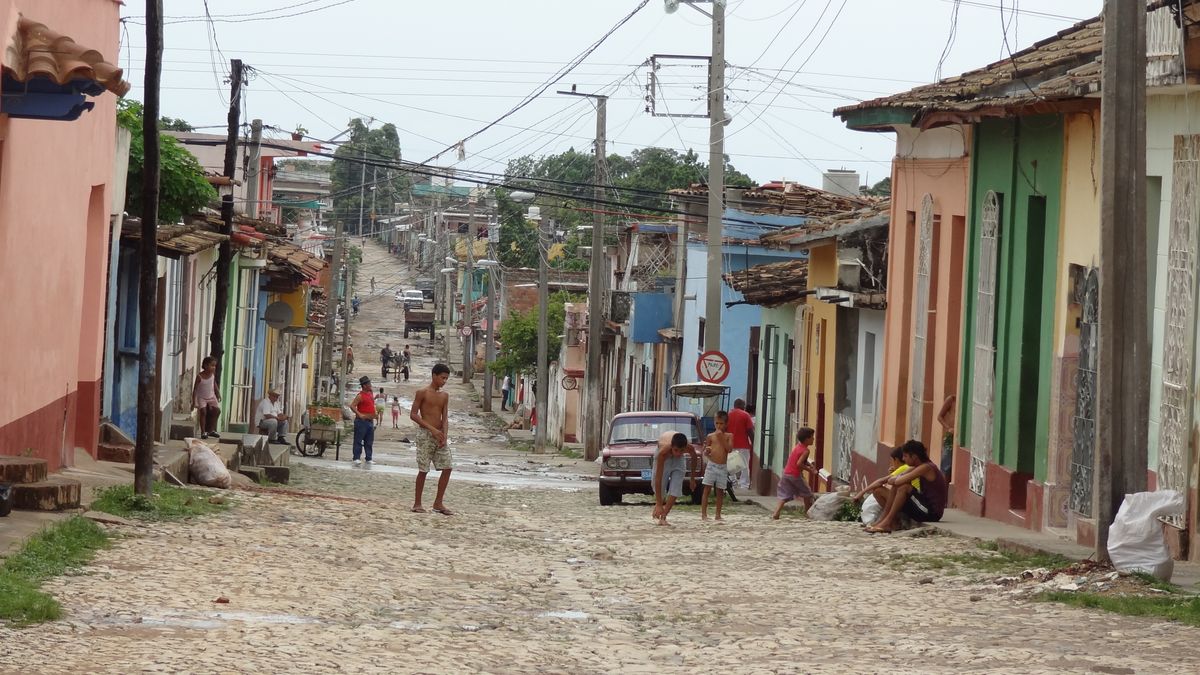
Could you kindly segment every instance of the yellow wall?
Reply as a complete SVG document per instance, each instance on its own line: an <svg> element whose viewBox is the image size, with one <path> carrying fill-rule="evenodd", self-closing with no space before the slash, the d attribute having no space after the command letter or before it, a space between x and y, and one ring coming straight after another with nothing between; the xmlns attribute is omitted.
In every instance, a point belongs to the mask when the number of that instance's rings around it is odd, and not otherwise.
<svg viewBox="0 0 1200 675"><path fill-rule="evenodd" d="M1064 162L1063 199L1059 245L1061 256L1057 283L1054 342L1056 354L1062 355L1068 326L1075 327L1074 316L1068 317L1069 264L1075 264L1087 267L1098 265L1100 205L1099 192L1099 112L1071 114L1067 117Z"/></svg>
<svg viewBox="0 0 1200 675"><path fill-rule="evenodd" d="M807 414L804 423L817 430L822 439L819 449L820 466L831 470L833 461L834 416L833 401L835 382L835 364L837 324L837 305L819 301L810 295L807 301L811 317L805 337L805 361L807 365ZM809 249L808 289L836 287L838 270L836 243L831 241L827 244ZM824 395L824 423L818 429L819 398Z"/></svg>

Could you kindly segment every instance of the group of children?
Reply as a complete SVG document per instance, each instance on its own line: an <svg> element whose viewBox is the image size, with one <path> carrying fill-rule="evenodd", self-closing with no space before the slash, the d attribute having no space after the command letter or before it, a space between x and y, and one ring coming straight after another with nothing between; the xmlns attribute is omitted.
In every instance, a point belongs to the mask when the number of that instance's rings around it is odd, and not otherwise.
<svg viewBox="0 0 1200 675"><path fill-rule="evenodd" d="M941 519L948 499L948 484L939 467L929 459L927 448L920 441L910 440L892 452L889 474L873 482L854 496L854 500L876 499L882 516L865 530L869 533L889 533L899 528L904 517L916 522L936 522ZM654 458L652 484L655 496L653 516L660 525L668 525L667 518L677 499L682 496L682 483L686 472L685 455L691 456L693 462L701 461L685 434L666 432L659 439L659 446ZM729 416L723 410L714 417L716 430L705 438L703 455L706 463L702 481L701 518L708 521L708 501L715 487L716 494L715 521L722 521L723 492L731 479L727 464L732 448L732 435L725 431ZM777 487L778 504L771 518L778 520L786 503L803 500L806 514L813 506L815 495L804 478L804 471L816 472L810 457L810 449L816 434L812 428L804 427L799 430L796 444L790 451ZM692 478L692 491L697 488Z"/></svg>

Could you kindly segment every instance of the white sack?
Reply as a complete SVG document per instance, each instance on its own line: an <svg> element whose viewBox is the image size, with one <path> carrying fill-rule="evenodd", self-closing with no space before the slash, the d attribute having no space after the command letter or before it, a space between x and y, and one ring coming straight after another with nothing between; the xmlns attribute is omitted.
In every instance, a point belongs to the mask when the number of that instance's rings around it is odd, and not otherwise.
<svg viewBox="0 0 1200 675"><path fill-rule="evenodd" d="M809 510L808 515L812 520L831 521L834 519L843 503L850 501L851 495L843 492L838 492L834 493L828 493L820 496Z"/></svg>
<svg viewBox="0 0 1200 675"><path fill-rule="evenodd" d="M1108 551L1114 568L1120 571L1147 573L1168 582L1173 572L1173 563L1158 517L1180 514L1186 509L1184 495L1172 489L1152 492L1127 494L1109 530Z"/></svg>
<svg viewBox="0 0 1200 675"><path fill-rule="evenodd" d="M874 524L882 515L883 508L874 495L868 494L865 498L862 506L860 518L862 523L869 526Z"/></svg>
<svg viewBox="0 0 1200 675"><path fill-rule="evenodd" d="M189 454L189 474L190 482L209 487L227 489L231 486L232 478L227 468L216 452L200 440L188 437L185 441L187 445Z"/></svg>

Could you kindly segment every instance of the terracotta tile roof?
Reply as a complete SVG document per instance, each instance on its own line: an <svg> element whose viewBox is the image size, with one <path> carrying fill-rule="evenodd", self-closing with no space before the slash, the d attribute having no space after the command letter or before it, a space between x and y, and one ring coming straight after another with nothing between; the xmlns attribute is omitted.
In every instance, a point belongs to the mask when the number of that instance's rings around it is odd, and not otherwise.
<svg viewBox="0 0 1200 675"><path fill-rule="evenodd" d="M868 206L871 202L868 198L848 197L797 183L790 183L782 190L748 190L742 193L741 200L727 199L727 206L750 213L775 215L821 217ZM707 198L708 186L696 184L686 188L669 190L670 194L688 198Z"/></svg>
<svg viewBox="0 0 1200 675"><path fill-rule="evenodd" d="M997 113L1043 103L1083 98L1098 93L1101 87L1103 32L1102 15L1080 22L1002 60L978 69L898 94L866 101L834 110L834 115L844 118L857 111L883 110L912 111L912 125L920 127L934 126L939 120L935 113ZM1174 54L1160 54L1174 38L1157 34L1170 32L1175 24L1171 8L1177 3L1151 0L1147 6L1151 37L1162 44L1149 44L1148 84L1176 84L1182 65ZM1200 20L1200 4L1195 0L1183 0L1183 9L1190 35L1198 31L1196 25ZM894 120L866 126L891 126Z"/></svg>
<svg viewBox="0 0 1200 675"><path fill-rule="evenodd" d="M17 30L5 47L2 67L4 72L20 83L39 77L49 79L60 85L82 80L97 83L96 91L87 93L100 94L104 89L122 97L132 86L122 79L123 71L118 67L106 61L100 52L78 44L72 39L54 31L39 22L20 16L17 22Z"/></svg>
<svg viewBox="0 0 1200 675"><path fill-rule="evenodd" d="M326 266L326 261L304 250L293 243L280 241L268 241L264 245L269 261L273 264L283 268L294 276L301 277L310 281L316 281L322 271Z"/></svg>
<svg viewBox="0 0 1200 675"><path fill-rule="evenodd" d="M787 228L761 236L762 243L784 246L794 246L820 240L843 236L868 229L887 227L890 223L891 200L884 200L872 206L852 211L844 212L806 223L800 226Z"/></svg>
<svg viewBox="0 0 1200 675"><path fill-rule="evenodd" d="M799 301L804 296L807 289L808 259L799 259L776 263L764 264L725 274L724 279L735 290L742 293L746 303L768 307L775 307Z"/></svg>
<svg viewBox="0 0 1200 675"><path fill-rule="evenodd" d="M224 235L193 225L159 225L157 229L157 246L159 255L172 258L190 255L215 247L229 238ZM136 218L126 218L122 226L121 235L122 240L133 242L141 242L141 220Z"/></svg>

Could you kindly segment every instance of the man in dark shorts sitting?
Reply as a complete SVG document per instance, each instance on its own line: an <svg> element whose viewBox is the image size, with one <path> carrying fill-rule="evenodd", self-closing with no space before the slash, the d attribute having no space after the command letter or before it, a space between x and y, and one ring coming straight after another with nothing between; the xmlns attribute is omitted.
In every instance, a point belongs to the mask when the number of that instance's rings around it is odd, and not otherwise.
<svg viewBox="0 0 1200 675"><path fill-rule="evenodd" d="M867 533L890 533L898 527L900 513L919 523L940 521L947 503L948 491L946 479L937 465L930 461L926 446L918 440L909 440L901 448L904 463L913 468L906 472L889 478L886 485L876 489L875 497L883 506L883 515L877 523L867 529ZM920 479L920 489L912 487L913 479Z"/></svg>

